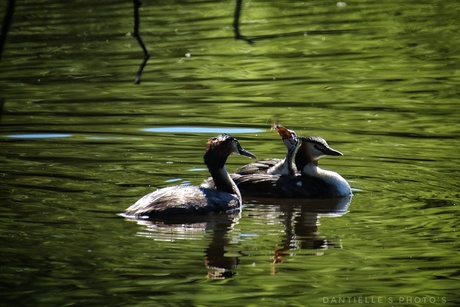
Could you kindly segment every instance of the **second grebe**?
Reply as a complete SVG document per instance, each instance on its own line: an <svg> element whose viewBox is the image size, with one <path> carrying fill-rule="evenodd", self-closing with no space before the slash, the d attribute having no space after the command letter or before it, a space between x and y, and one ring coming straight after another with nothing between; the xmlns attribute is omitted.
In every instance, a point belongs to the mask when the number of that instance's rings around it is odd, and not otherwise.
<svg viewBox="0 0 460 307"><path fill-rule="evenodd" d="M275 175L294 175L296 172L296 167L293 161L295 153L299 143L299 140L295 132L280 125L275 125L272 129L277 129L278 133L282 138L283 142L288 150L289 151L284 159L274 158L263 159L252 163L247 164L237 169L234 173L230 174L231 178L242 176L258 174ZM202 187L209 188L216 188L212 177L210 177L201 184Z"/></svg>
<svg viewBox="0 0 460 307"><path fill-rule="evenodd" d="M195 214L206 214L214 212L220 212L232 210L240 208L242 204L242 200L241 195L237 187L230 177L225 167L225 163L228 157L232 154L238 154L252 158L256 158L255 156L241 147L237 139L227 134L223 134L208 140L206 150L204 156L204 161L207 166L216 185L216 189L212 189L195 186L173 186L160 189L144 196L135 203L126 209L125 216L140 218L147 218L181 216Z"/></svg>
<svg viewBox="0 0 460 307"><path fill-rule="evenodd" d="M296 133L292 130L286 128L280 125L274 125L272 129L276 129L278 133L282 138L283 142L288 150L286 157L284 159L272 158L265 159L261 160L251 163L245 165L239 168L235 171L236 174L245 175L260 173L272 175L293 175L297 172L295 166L293 163L294 155L299 144L299 140Z"/></svg>
<svg viewBox="0 0 460 307"><path fill-rule="evenodd" d="M286 198L327 198L340 197L352 195L351 189L347 181L337 173L332 171L324 170L318 167L318 160L325 155L340 156L344 154L330 147L325 140L319 137L300 137L301 144L297 151L295 158L295 164L300 173L293 176L277 176L262 174L257 174L242 176L231 176L242 193L249 196L277 197Z"/></svg>

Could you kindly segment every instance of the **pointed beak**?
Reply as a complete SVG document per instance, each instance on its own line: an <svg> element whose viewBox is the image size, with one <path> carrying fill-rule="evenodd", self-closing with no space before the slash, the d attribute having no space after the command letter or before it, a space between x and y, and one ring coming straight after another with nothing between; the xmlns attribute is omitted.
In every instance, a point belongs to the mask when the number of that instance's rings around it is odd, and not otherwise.
<svg viewBox="0 0 460 307"><path fill-rule="evenodd" d="M334 149L330 147L327 147L326 150L322 151L325 153L323 154L334 156L343 156L343 152L342 154L341 152Z"/></svg>
<svg viewBox="0 0 460 307"><path fill-rule="evenodd" d="M238 146L238 153L241 155L251 158L256 158L256 156L251 153L240 146Z"/></svg>

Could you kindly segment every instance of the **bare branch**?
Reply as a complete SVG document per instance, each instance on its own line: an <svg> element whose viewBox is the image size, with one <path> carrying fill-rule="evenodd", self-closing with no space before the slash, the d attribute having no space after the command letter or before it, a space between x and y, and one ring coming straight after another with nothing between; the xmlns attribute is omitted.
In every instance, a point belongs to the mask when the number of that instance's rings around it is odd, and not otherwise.
<svg viewBox="0 0 460 307"><path fill-rule="evenodd" d="M140 19L139 16L139 9L142 4L140 0L133 0L134 10L134 32L133 34L136 38L143 51L144 55L143 61L142 61L136 76L135 82L136 84L140 84L141 80L141 76L145 66L150 57L150 53L146 47L140 35L139 28Z"/></svg>

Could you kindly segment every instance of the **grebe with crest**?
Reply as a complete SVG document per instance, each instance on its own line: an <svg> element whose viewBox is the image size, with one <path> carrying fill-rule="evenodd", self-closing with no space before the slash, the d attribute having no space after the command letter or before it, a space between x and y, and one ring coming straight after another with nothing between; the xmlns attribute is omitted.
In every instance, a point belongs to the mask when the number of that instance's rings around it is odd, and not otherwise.
<svg viewBox="0 0 460 307"><path fill-rule="evenodd" d="M318 167L318 162L320 158L327 155L336 156L342 156L342 153L330 147L322 137L300 137L300 145L295 156L295 162L298 173L294 175L271 175L256 173L245 175L237 175L231 176L243 195L247 196L266 197L293 198L332 198L352 195L351 189L347 181L337 173L332 171L322 169Z"/></svg>
<svg viewBox="0 0 460 307"><path fill-rule="evenodd" d="M293 161L295 153L299 143L299 140L295 132L280 125L272 125L272 130L276 129L278 133L282 138L283 142L288 150L287 156L283 159L275 158L268 158L244 165L237 169L234 173L230 174L232 179L241 176L258 174L271 175L294 175L296 172L296 167ZM202 187L209 188L216 188L212 177L208 177L201 185Z"/></svg>
<svg viewBox="0 0 460 307"><path fill-rule="evenodd" d="M242 202L240 191L229 175L225 167L226 159L233 154L239 154L251 158L256 158L253 154L242 148L237 139L227 134L223 134L208 140L204 156L204 161L215 183L216 188L214 189L195 186L174 186L162 188L144 196L126 210L124 214L125 216L145 219L159 217L168 217L192 215L198 215L229 211L241 208Z"/></svg>
<svg viewBox="0 0 460 307"><path fill-rule="evenodd" d="M245 165L235 170L235 174L245 175L254 174L256 173L272 175L294 175L296 172L296 168L293 162L294 156L297 148L299 144L299 139L294 131L277 124L272 127L272 131L276 129L279 135L282 139L288 151L286 156L284 159L274 158L270 158L261 160L251 163Z"/></svg>

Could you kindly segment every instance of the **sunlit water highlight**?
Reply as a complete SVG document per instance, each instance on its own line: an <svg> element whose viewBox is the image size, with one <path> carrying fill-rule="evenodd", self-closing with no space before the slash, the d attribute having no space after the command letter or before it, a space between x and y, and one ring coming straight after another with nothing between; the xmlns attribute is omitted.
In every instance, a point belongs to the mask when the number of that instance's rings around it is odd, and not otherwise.
<svg viewBox="0 0 460 307"><path fill-rule="evenodd" d="M149 132L166 133L197 133L216 134L220 134L224 133L231 134L241 134L245 133L247 134L264 132L264 129L255 129L240 127L242 128L228 127L195 127L192 126L188 127L161 127L145 128L141 130Z"/></svg>

